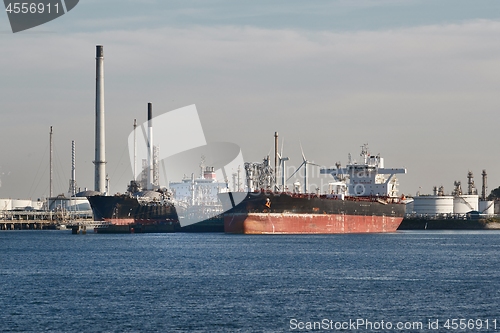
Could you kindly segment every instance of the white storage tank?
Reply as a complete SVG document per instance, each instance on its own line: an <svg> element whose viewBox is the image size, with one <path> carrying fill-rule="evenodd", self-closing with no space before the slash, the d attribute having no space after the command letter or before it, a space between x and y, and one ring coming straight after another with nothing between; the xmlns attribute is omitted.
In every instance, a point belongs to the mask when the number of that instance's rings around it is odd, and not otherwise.
<svg viewBox="0 0 500 333"><path fill-rule="evenodd" d="M456 214L465 214L471 211L478 211L478 207L479 197L478 195L462 195L454 197L453 202L453 213Z"/></svg>
<svg viewBox="0 0 500 333"><path fill-rule="evenodd" d="M495 214L494 209L494 201L481 201L483 200L479 201L479 212L488 216L491 216Z"/></svg>
<svg viewBox="0 0 500 333"><path fill-rule="evenodd" d="M406 200L406 214L412 214L414 211L414 202L413 198L409 198L407 199Z"/></svg>
<svg viewBox="0 0 500 333"><path fill-rule="evenodd" d="M46 202L39 200L32 202L32 206L34 210L42 210L44 206L44 203Z"/></svg>
<svg viewBox="0 0 500 333"><path fill-rule="evenodd" d="M32 207L32 202L31 200L19 199L12 199L12 210L25 210L27 206L28 207Z"/></svg>
<svg viewBox="0 0 500 333"><path fill-rule="evenodd" d="M67 204L66 209L70 211L90 211L91 207L89 202L86 197L72 197L68 200Z"/></svg>
<svg viewBox="0 0 500 333"><path fill-rule="evenodd" d="M414 213L419 215L422 214L432 215L443 214L452 214L454 206L453 203L453 196L445 196L425 195L414 197L413 209Z"/></svg>
<svg viewBox="0 0 500 333"><path fill-rule="evenodd" d="M75 212L80 211L90 211L91 209L90 204L86 197L69 197L71 198L63 197L55 197L53 198L49 198L49 210L52 211L59 210L63 210Z"/></svg>
<svg viewBox="0 0 500 333"><path fill-rule="evenodd" d="M0 211L7 210L11 210L12 208L12 200L10 199L0 199Z"/></svg>

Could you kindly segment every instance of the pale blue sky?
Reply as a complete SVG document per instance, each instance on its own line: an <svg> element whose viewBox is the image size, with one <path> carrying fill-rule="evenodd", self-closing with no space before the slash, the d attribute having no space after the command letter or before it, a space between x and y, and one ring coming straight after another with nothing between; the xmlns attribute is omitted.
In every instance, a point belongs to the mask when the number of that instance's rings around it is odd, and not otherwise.
<svg viewBox="0 0 500 333"><path fill-rule="evenodd" d="M500 98L500 1L107 1L82 0L72 11L58 19L28 31L11 34L6 13L0 15L0 33L2 56L0 64L0 114L2 121L0 156L0 197L37 198L48 194L48 131L54 125L55 158L55 193L67 192L70 173L70 142L75 139L77 148L77 182L81 188L93 186L94 131L95 45L103 43L105 58L107 168L113 192L123 191L132 174L128 158L127 139L134 118L144 122L147 102L153 102L155 114L196 103L208 141L229 141L240 145L246 160L258 161L271 150L274 130L285 138L285 154L291 158L290 165L301 165L300 141L309 160L329 167L339 160L345 165L348 152L357 157L361 144L369 143L373 153L382 153L388 167L406 167L409 173L399 177L402 192L414 194L422 186L422 192L431 192L433 185L442 185L451 192L454 179L465 182L468 169L475 173L478 186L482 168L489 172L489 190L500 185L499 158L494 150L497 139ZM329 179L317 177L309 183L327 183Z"/></svg>
<svg viewBox="0 0 500 333"><path fill-rule="evenodd" d="M457 0L428 1L406 0L351 0L335 1L313 0L308 1L296 0L210 1L192 1L187 0L167 1L162 0L134 1L109 0L105 1L89 0L81 0L77 12L71 14L78 17L73 24L66 21L54 22L54 26L60 24L72 31L81 31L122 29L133 30L140 28L154 28L167 26L188 27L193 25L212 26L228 25L245 26L254 26L269 29L297 29L339 31L392 29L425 25L458 23L473 19L500 19L500 4L494 0L477 1ZM90 27L83 22L95 22L95 28Z"/></svg>

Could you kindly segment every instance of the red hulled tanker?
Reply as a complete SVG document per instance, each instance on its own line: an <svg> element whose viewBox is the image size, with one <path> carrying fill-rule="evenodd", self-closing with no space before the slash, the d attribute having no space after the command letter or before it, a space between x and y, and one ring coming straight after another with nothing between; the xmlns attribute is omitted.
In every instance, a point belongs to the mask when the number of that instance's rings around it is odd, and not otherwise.
<svg viewBox="0 0 500 333"><path fill-rule="evenodd" d="M322 169L320 173L333 175L335 182L329 184L329 194L319 195L314 194L294 193L256 189L254 187L266 188L261 180L274 179L268 175L273 172L269 165L269 157L262 164L246 163L248 192L232 192L219 194L224 210L224 229L226 233L259 234L318 234L395 232L402 222L405 211L404 199L397 197L397 182L395 174L406 173L406 169L392 169L384 168L384 162L380 155L370 156L366 145L363 145L361 154L363 161L359 164L350 160L344 169L338 163L336 168Z"/></svg>

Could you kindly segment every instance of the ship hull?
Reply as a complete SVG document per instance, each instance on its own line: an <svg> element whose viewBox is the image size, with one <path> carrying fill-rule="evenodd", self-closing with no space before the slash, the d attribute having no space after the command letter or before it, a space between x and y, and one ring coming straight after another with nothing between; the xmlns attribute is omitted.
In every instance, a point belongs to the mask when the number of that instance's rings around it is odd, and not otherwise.
<svg viewBox="0 0 500 333"><path fill-rule="evenodd" d="M182 232L202 233L205 232L224 232L224 223L222 214L217 216L192 224L186 226L182 226L179 231Z"/></svg>
<svg viewBox="0 0 500 333"><path fill-rule="evenodd" d="M165 223L142 223L118 224L114 224L112 221L110 224L96 228L94 228L94 232L101 234L110 233L167 233L176 232L178 229L175 224L169 222Z"/></svg>
<svg viewBox="0 0 500 333"><path fill-rule="evenodd" d="M180 229L180 225L176 210L173 204L167 203L152 202L147 204L142 204L134 197L123 195L118 196L94 196L88 197L94 216L94 220L107 222L105 227L94 229L98 233L131 233L154 232L174 232Z"/></svg>
<svg viewBox="0 0 500 333"><path fill-rule="evenodd" d="M239 204L232 206L234 199L231 194L222 194L220 197L224 207L228 211L224 212L224 229L226 233L255 234L327 234L350 233L372 233L395 232L401 223L405 212L405 205L400 203L384 201L378 198L353 198L342 200L325 196L305 195L298 195L283 193L258 192L248 194Z"/></svg>

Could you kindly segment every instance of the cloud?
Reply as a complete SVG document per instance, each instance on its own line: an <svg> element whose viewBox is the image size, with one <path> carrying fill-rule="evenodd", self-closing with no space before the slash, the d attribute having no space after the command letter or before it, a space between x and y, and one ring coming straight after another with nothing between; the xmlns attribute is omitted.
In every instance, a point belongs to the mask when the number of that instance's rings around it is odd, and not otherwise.
<svg viewBox="0 0 500 333"><path fill-rule="evenodd" d="M107 125L114 131L107 137L109 169L127 175L117 163L133 119L143 117L147 102L153 102L156 110L164 112L195 103L198 109L208 140L234 142L240 144L246 158L257 159L268 152L275 129L290 139L290 145L301 139L309 158L324 164L342 158L366 141L373 142L388 151L395 151L390 164L397 166L420 163L413 155L440 160L444 168L453 157L465 152L476 158L489 152L477 148L477 143L463 137L472 129L481 131L487 140L494 140L495 122L483 119L495 119L500 100L497 93L500 83L500 21L476 20L459 24L435 25L375 31L317 31L294 29L269 29L250 26L210 26L166 27L67 34L24 35L19 38L5 38L0 87L7 96L0 102L3 120L8 126L4 134L13 136L27 126L20 121L20 114L35 127L58 121L60 138L77 136L77 144L90 167L79 174L87 179L78 184L92 184L93 119L95 72L95 44L104 44ZM19 147L1 147L3 156L19 156ZM27 133L21 147L26 150L39 139ZM412 188L427 175L411 170L408 177L420 178L409 182ZM432 144L453 137L457 143L441 146ZM124 187L129 177L113 180L116 187ZM349 147L332 143L349 137Z"/></svg>

